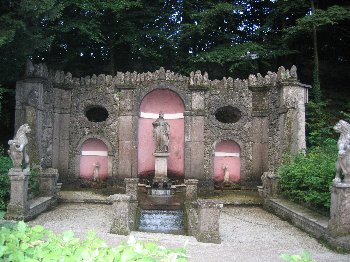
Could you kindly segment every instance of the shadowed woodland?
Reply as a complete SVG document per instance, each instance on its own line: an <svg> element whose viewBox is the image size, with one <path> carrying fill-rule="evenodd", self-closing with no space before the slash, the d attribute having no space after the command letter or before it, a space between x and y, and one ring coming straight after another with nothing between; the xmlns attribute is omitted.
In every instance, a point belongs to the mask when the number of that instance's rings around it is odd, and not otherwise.
<svg viewBox="0 0 350 262"><path fill-rule="evenodd" d="M295 1L277 0L273 1L241 0L236 1L178 0L151 1L137 0L113 1L84 1L27 0L23 1L0 1L0 47L1 61L0 65L1 139L3 144L13 135L14 101L14 91L15 83L23 74L25 61L30 58L34 63L43 62L53 69L69 71L77 77L95 73L103 73L114 74L118 71L135 71L140 72L153 71L162 66L173 71L186 75L195 70L207 71L211 79L226 77L245 78L252 73L275 71L277 67L282 65L288 68L293 64L297 65L301 82L312 85L311 98L317 105L311 104L312 113L327 112L326 107L337 111L336 117L331 113L332 124L337 120L340 111L349 111L350 103L345 99L349 95L350 61L350 20L349 1L342 0L330 1L299 0ZM312 121L313 125L324 127L324 123ZM326 113L322 118L329 118Z"/></svg>

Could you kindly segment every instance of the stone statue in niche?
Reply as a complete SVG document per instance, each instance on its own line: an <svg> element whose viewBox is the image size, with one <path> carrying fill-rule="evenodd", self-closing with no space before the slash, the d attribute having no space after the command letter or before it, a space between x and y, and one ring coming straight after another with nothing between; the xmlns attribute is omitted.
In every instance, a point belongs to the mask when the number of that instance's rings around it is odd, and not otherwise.
<svg viewBox="0 0 350 262"><path fill-rule="evenodd" d="M224 183L229 183L229 179L230 175L227 165L225 165L223 166L224 174Z"/></svg>
<svg viewBox="0 0 350 262"><path fill-rule="evenodd" d="M22 164L24 160L26 170L27 169L29 169L29 157L27 153L26 152L26 145L28 144L28 140L26 134L31 132L31 130L28 124L22 124L24 125L20 126L13 140L8 140L9 148L8 153L13 163L13 168L20 169L22 169Z"/></svg>
<svg viewBox="0 0 350 262"><path fill-rule="evenodd" d="M92 165L94 166L93 173L93 180L96 181L99 177L100 168L100 164L101 163L97 162Z"/></svg>
<svg viewBox="0 0 350 262"><path fill-rule="evenodd" d="M344 176L344 182L346 183L350 183L350 124L343 120L341 120L334 126L334 130L338 133L340 133L340 137L339 137L337 145L338 147L338 156L336 164L336 175L333 181L340 184L341 180L340 174L341 172Z"/></svg>
<svg viewBox="0 0 350 262"><path fill-rule="evenodd" d="M158 119L154 122L152 123L153 127L153 137L155 144L155 152L161 153L162 152L168 152L169 138L169 133L170 127L168 123L164 120L164 113L160 112L159 115Z"/></svg>

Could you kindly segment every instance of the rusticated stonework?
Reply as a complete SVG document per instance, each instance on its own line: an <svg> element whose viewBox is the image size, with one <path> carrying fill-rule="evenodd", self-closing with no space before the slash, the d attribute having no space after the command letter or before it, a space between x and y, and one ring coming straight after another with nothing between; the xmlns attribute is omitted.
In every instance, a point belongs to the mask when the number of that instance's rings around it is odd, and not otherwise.
<svg viewBox="0 0 350 262"><path fill-rule="evenodd" d="M176 93L183 103L184 111L180 117L184 122L184 139L183 144L184 172L180 175L185 179L199 179L199 187L212 185L216 152L215 147L219 142L227 140L233 141L239 145L240 153L228 153L232 157L239 157L240 171L240 185L245 186L261 184L260 178L263 173L268 171L273 172L280 162L284 153L295 153L305 148L305 104L307 100L307 87L298 82L295 65L290 70L280 67L277 73L268 72L266 76L251 75L245 80L226 78L219 80L210 80L207 73L193 72L188 76L183 76L162 68L154 72L140 73L133 72L119 73L113 76L103 74L76 78L71 74L58 71L49 71L44 64L34 65L28 61L25 78L17 82L16 97L16 128L26 122L33 128L29 140L36 142L28 150L31 160L47 168L51 167L59 169L61 183L78 181L80 175L81 155L93 153L82 151L82 145L89 139L99 139L106 145L107 151L94 153L103 160L97 162L102 171L103 165L102 161L106 160L108 173L108 181L112 183L139 176L138 167L138 131L138 126L141 115L140 106L145 96L154 90L163 89ZM233 108L236 117L233 121L220 120L216 114L226 108ZM94 112L94 108L102 108L108 115L101 121L94 121L94 116L87 116L87 111Z"/></svg>

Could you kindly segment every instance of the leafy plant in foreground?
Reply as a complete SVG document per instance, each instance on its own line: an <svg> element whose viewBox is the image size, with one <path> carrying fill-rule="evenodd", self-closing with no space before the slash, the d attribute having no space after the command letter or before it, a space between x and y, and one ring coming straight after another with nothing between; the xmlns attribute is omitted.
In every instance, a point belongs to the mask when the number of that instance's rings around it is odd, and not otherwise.
<svg viewBox="0 0 350 262"><path fill-rule="evenodd" d="M95 233L90 232L85 240L81 241L80 239L75 237L73 231L67 231L61 234L55 234L41 226L29 227L23 222L19 222L15 228L3 227L0 230L0 260L9 261L126 261L170 261L187 261L184 248L174 249L169 249L159 246L154 243L140 242L132 238L127 243L123 243L115 248L109 248L104 241L96 237Z"/></svg>
<svg viewBox="0 0 350 262"><path fill-rule="evenodd" d="M300 255L294 255L282 254L281 257L284 260L291 262L315 262L315 260L312 260L308 251L304 251L302 256Z"/></svg>

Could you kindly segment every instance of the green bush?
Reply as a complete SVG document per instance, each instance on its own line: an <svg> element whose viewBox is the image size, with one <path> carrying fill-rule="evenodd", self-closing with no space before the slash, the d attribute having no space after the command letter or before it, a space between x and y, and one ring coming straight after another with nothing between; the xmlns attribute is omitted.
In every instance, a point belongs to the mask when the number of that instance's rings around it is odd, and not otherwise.
<svg viewBox="0 0 350 262"><path fill-rule="evenodd" d="M8 175L8 170L12 167L12 163L10 158L7 156L5 156L5 151L1 146L0 149L0 210L5 210L8 202L10 198L10 181Z"/></svg>
<svg viewBox="0 0 350 262"><path fill-rule="evenodd" d="M335 175L335 164L337 157L337 153L336 140L332 139L327 139L319 146L311 148L307 154L301 153L293 157L288 157L277 171L281 178L280 183L281 194L292 201L303 203L316 209L328 210L330 206L330 195L329 188Z"/></svg>
<svg viewBox="0 0 350 262"><path fill-rule="evenodd" d="M184 248L174 249L169 249L159 246L154 243L143 242L139 242L131 238L128 243L124 243L114 248L109 248L102 240L97 238L93 232L90 232L85 240L81 241L79 238L75 238L73 231L67 231L61 234L55 234L41 226L29 227L23 222L19 222L16 227L2 227L0 231L0 260L5 261L126 261L143 261L147 262L158 261L187 261Z"/></svg>

